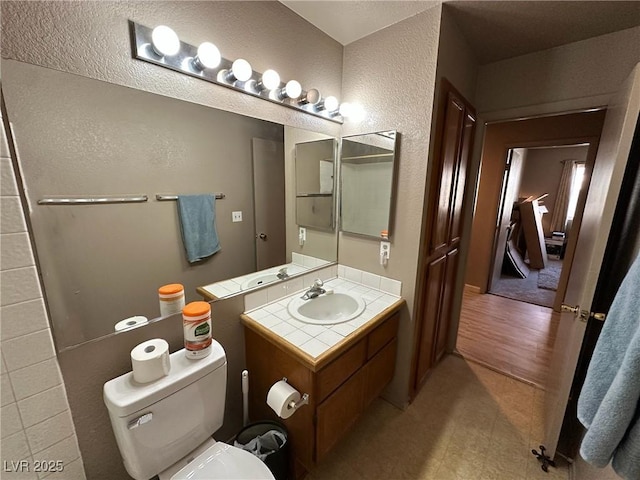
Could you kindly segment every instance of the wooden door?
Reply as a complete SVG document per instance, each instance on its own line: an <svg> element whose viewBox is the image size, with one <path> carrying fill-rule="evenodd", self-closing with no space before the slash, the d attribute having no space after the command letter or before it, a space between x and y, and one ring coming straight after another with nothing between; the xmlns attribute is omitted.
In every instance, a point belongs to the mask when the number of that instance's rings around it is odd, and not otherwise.
<svg viewBox="0 0 640 480"><path fill-rule="evenodd" d="M443 79L440 88L436 127L433 174L429 183L429 196L425 211L425 223L430 227L423 237L419 293L419 307L416 316L419 320L416 324L412 372L413 387L412 394L416 393L430 370L446 351L451 308L457 282L458 250L462 235L463 215L466 202L465 196L467 175L475 130L475 113L473 108L455 89L450 83Z"/></svg>
<svg viewBox="0 0 640 480"><path fill-rule="evenodd" d="M453 92L449 92L447 98L442 145L442 153L440 158L437 179L436 187L438 193L437 202L433 207L435 211L431 231L431 253L446 246L450 235L450 226L452 215L452 205L456 202L452 195L456 192L455 185L456 176L459 169L459 158L464 117L464 104Z"/></svg>
<svg viewBox="0 0 640 480"><path fill-rule="evenodd" d="M444 282L442 289L441 308L437 325L436 338L433 362L435 365L441 359L445 352L449 333L451 309L455 284L455 279L458 266L458 249L456 248L448 253L446 257L445 275Z"/></svg>
<svg viewBox="0 0 640 480"><path fill-rule="evenodd" d="M419 320L421 325L420 341L418 349L417 367L416 371L415 380L416 385L421 385L433 364L433 352L436 329L438 320L440 313L440 302L445 275L446 259L445 254L429 263L424 284L423 295L424 306Z"/></svg>
<svg viewBox="0 0 640 480"><path fill-rule="evenodd" d="M284 147L282 142L253 138L253 171L256 248L256 258L257 270L262 270L286 263L285 224L285 187L284 164Z"/></svg>
<svg viewBox="0 0 640 480"><path fill-rule="evenodd" d="M597 281L605 251L611 225L640 110L640 63L609 104L587 197L571 270L563 303L590 312ZM561 317L553 350L552 359L545 397L545 425L544 444L550 457L554 457L584 335L586 323L579 316L564 312Z"/></svg>

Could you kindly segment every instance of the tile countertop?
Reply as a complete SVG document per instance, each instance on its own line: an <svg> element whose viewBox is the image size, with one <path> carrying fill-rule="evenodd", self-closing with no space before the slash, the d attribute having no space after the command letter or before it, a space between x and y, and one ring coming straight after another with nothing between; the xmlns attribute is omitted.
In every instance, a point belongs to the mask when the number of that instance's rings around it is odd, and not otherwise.
<svg viewBox="0 0 640 480"><path fill-rule="evenodd" d="M353 320L333 325L322 325L308 324L294 319L287 310L288 303L294 298L304 293L305 289L295 294L246 312L240 316L245 326L270 339L298 356L311 370L316 371L333 359L339 353L355 341L368 333L386 317L400 308L405 303L401 297L342 278L335 278L324 283L324 288L328 290L332 289L335 293L356 293L365 300L366 307L362 314Z"/></svg>

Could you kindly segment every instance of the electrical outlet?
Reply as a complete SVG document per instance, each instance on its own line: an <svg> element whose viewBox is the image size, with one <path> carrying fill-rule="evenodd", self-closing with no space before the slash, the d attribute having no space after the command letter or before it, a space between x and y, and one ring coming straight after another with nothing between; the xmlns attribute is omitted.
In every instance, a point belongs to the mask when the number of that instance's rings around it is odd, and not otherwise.
<svg viewBox="0 0 640 480"><path fill-rule="evenodd" d="M385 255L387 260L388 259L390 258L390 242L385 241L381 241L383 242L380 242L380 256Z"/></svg>
<svg viewBox="0 0 640 480"><path fill-rule="evenodd" d="M300 227L299 230L299 245L302 246L303 246L306 240L306 228L302 227Z"/></svg>
<svg viewBox="0 0 640 480"><path fill-rule="evenodd" d="M232 222L242 222L242 211L235 211L233 212L232 213Z"/></svg>

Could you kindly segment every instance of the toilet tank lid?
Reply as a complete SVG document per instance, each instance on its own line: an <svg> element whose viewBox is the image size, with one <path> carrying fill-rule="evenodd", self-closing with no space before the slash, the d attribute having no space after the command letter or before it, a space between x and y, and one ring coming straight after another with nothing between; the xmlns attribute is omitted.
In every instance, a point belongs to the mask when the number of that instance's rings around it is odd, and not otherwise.
<svg viewBox="0 0 640 480"><path fill-rule="evenodd" d="M119 417L125 417L141 410L174 393L219 368L226 366L226 358L225 351L219 343L214 340L211 346L211 353L206 357L198 359L187 358L184 349L178 350L170 355L170 361L171 367L168 375L150 383L140 384L134 380L132 371L105 383L103 389L104 402L110 412Z"/></svg>

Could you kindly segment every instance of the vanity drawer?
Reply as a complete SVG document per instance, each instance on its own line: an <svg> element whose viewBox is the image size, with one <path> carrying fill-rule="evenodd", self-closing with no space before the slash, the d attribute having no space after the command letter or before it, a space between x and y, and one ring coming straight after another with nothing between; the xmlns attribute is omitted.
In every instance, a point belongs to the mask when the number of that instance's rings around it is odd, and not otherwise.
<svg viewBox="0 0 640 480"><path fill-rule="evenodd" d="M370 359L388 343L392 339L397 335L397 332L399 320L399 312L397 312L387 320L383 324L379 326L368 335L367 359Z"/></svg>
<svg viewBox="0 0 640 480"><path fill-rule="evenodd" d="M320 403L355 372L364 364L366 353L366 339L363 339L331 363L317 373L317 402Z"/></svg>

